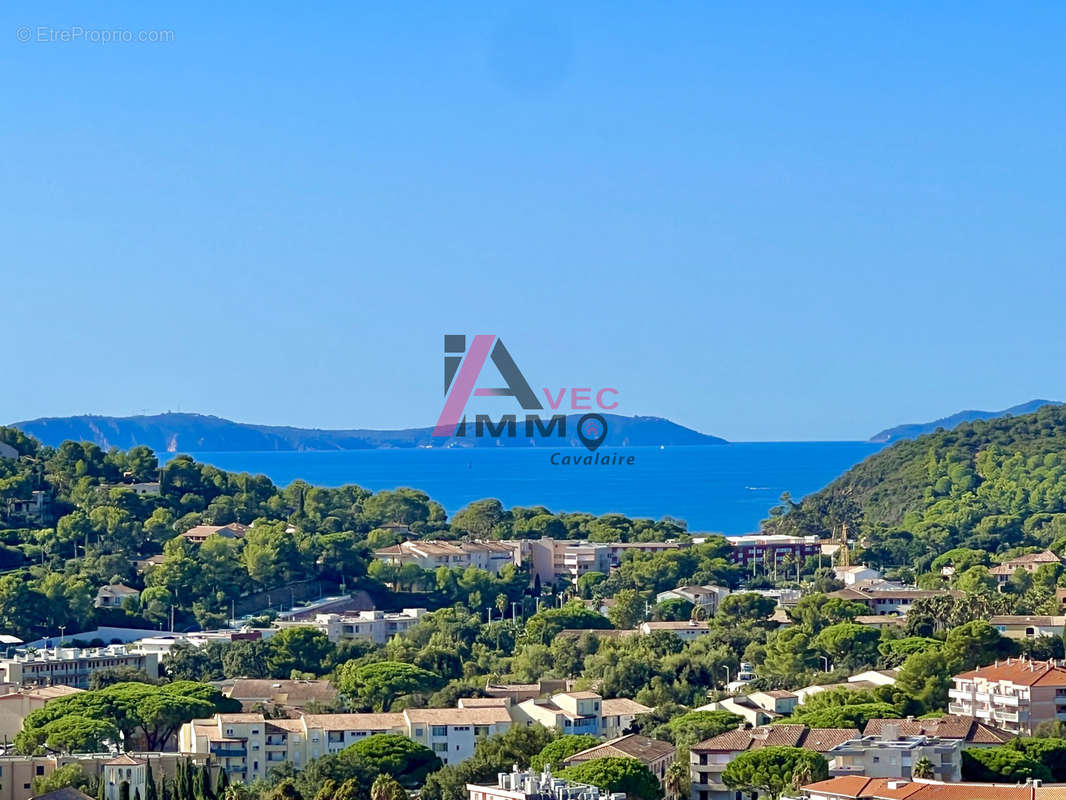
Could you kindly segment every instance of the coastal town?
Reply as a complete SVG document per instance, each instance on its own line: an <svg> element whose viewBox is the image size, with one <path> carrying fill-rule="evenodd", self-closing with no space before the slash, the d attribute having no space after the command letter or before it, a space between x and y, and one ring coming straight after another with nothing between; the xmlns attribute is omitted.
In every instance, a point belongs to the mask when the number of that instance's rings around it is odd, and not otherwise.
<svg viewBox="0 0 1066 800"><path fill-rule="evenodd" d="M820 536L767 530L739 537L690 532L676 522L552 514L481 501L446 519L425 495L300 488L298 493L180 459L163 468L145 450L103 452L86 443L47 449L11 429L0 429L2 464L16 490L2 505L11 560L26 559L0 580L4 626L0 633L0 799L207 800L421 797L431 800L620 800L848 799L1054 797L1066 792L1065 538L991 554L959 545L924 561L924 569L885 565L872 538L853 535L861 521L831 526ZM48 591L68 605L61 616Z"/></svg>

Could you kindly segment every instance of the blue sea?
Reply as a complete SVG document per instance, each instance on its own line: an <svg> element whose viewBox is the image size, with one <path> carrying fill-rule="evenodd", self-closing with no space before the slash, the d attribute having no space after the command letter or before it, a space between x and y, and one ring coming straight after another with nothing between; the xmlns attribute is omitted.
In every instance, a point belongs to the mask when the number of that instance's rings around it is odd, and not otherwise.
<svg viewBox="0 0 1066 800"><path fill-rule="evenodd" d="M691 531L714 531L732 535L753 532L786 490L796 499L819 489L884 445L864 442L758 442L714 446L601 448L597 453L601 461L633 458L633 464L568 465L552 464L552 453L581 458L589 454L584 448L546 449L392 449L314 452L194 452L195 459L226 470L264 474L283 487L297 478L315 485L334 486L353 483L374 491L406 486L424 490L451 514L477 498L498 498L507 506L544 505L553 511L618 512L631 517L674 517L686 520Z"/></svg>

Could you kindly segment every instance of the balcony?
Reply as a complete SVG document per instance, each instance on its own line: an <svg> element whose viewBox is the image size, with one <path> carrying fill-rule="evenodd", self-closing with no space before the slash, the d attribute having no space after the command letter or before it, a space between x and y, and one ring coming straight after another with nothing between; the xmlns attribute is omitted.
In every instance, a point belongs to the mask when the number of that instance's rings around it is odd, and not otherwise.
<svg viewBox="0 0 1066 800"><path fill-rule="evenodd" d="M950 714L965 716L969 716L973 707L969 704L949 703L948 706L948 710Z"/></svg>
<svg viewBox="0 0 1066 800"><path fill-rule="evenodd" d="M213 756L220 758L246 758L247 754L247 749L231 748L212 748L210 751Z"/></svg>
<svg viewBox="0 0 1066 800"><path fill-rule="evenodd" d="M999 721L1018 722L1020 717L1019 713L1016 711L1008 711L997 709L993 710L993 716L995 720Z"/></svg>

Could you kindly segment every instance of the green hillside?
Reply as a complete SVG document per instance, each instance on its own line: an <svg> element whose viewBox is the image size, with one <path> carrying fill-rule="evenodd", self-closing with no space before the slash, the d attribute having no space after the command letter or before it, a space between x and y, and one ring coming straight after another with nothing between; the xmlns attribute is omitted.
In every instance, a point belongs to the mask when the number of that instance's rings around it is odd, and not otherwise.
<svg viewBox="0 0 1066 800"><path fill-rule="evenodd" d="M777 532L827 534L843 521L859 534L867 559L873 563L898 565L926 561L953 547L969 547L994 553L1018 546L1046 547L1066 533L1066 407L1047 406L1032 414L965 423L949 431L941 431L897 443L866 459L817 493L775 509L766 527Z"/></svg>

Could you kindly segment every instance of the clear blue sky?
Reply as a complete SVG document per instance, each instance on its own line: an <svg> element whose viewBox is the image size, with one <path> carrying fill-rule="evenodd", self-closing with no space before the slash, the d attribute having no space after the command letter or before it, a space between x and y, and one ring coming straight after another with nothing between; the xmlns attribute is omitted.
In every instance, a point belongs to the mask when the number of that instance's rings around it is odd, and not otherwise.
<svg viewBox="0 0 1066 800"><path fill-rule="evenodd" d="M533 386L618 386L622 413L660 415L732 440L861 439L890 424L930 419L965 408L1000 408L1035 397L1066 399L1064 315L1066 235L1066 7L1059 3L708 3L542 2L484 3L361 3L325 11L291 3L54 3L6 3L0 13L0 182L4 350L0 421L88 412L199 411L244 421L330 427L432 425L441 407L443 333L499 333ZM172 43L19 42L23 28L173 30Z"/></svg>

